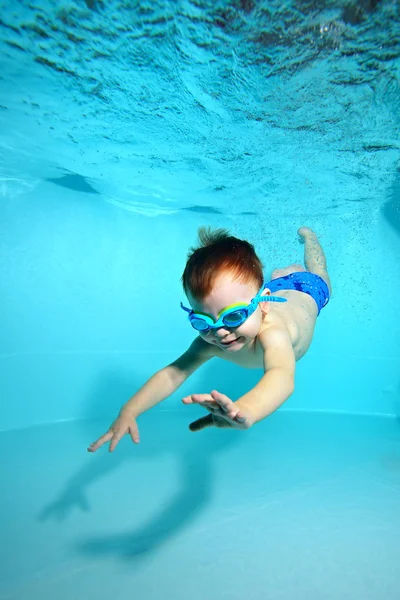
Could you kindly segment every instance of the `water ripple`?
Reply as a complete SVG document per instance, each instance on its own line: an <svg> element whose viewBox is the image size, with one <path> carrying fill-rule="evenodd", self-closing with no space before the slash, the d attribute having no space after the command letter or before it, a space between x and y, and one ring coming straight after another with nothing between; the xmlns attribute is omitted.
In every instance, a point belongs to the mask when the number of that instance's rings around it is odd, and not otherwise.
<svg viewBox="0 0 400 600"><path fill-rule="evenodd" d="M272 194L307 194L313 186L318 201L333 188L334 195L382 197L382 181L393 174L398 156L400 94L399 90L400 4L393 0L327 1L188 0L135 2L127 0L95 0L60 2L24 0L10 7L8 1L0 0L0 96L0 150L12 146L17 161L22 139L25 152L53 164L56 154L59 166L88 179L107 181L107 185L135 187L131 180L146 180L149 176L166 181L167 194L180 203L191 189L190 201L194 207L223 206L227 199L249 205ZM372 167L379 173L374 182L352 176ZM318 183L320 171L324 170L324 183Z"/></svg>

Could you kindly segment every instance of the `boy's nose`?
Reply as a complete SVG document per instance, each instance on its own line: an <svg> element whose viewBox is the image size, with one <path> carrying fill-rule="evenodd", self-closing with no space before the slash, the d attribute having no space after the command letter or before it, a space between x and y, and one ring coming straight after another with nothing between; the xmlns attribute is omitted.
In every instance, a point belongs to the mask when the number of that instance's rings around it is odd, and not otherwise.
<svg viewBox="0 0 400 600"><path fill-rule="evenodd" d="M214 336L221 339L229 335L230 331L230 330L223 327L216 329L213 330Z"/></svg>

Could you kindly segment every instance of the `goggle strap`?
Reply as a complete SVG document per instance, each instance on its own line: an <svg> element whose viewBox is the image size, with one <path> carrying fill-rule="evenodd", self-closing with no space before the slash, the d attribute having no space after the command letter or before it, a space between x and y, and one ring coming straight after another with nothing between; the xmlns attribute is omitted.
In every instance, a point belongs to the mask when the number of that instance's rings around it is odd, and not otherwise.
<svg viewBox="0 0 400 600"><path fill-rule="evenodd" d="M263 296L257 301L262 302L286 302L287 300L288 299L280 297L274 296Z"/></svg>
<svg viewBox="0 0 400 600"><path fill-rule="evenodd" d="M185 307L181 301L180 306L184 311L185 311L189 313L189 314L193 312L193 309Z"/></svg>

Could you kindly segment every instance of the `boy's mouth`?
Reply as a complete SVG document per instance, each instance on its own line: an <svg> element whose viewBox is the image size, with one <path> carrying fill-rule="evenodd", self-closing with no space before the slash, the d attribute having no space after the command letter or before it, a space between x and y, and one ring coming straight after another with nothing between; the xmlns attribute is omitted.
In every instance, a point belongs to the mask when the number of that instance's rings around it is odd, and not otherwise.
<svg viewBox="0 0 400 600"><path fill-rule="evenodd" d="M236 338L227 342L222 342L221 340L220 344L223 346L229 346L231 345L240 339L241 338Z"/></svg>

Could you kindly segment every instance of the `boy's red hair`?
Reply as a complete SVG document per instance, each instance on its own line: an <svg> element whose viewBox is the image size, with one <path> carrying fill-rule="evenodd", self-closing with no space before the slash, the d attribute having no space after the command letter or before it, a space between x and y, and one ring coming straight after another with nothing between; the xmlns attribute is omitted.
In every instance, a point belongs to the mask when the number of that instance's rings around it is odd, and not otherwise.
<svg viewBox="0 0 400 600"><path fill-rule="evenodd" d="M229 235L228 231L224 229L218 229L213 231L209 228L201 227L198 231L200 246L190 249L187 262L181 279L186 295L189 291L193 297L199 300L204 299L211 291L216 278L223 273L229 272L236 279L244 283L255 283L258 289L263 285L263 275L262 264L255 251L253 245L248 242Z"/></svg>

